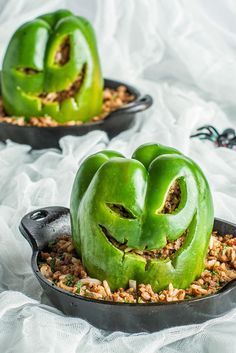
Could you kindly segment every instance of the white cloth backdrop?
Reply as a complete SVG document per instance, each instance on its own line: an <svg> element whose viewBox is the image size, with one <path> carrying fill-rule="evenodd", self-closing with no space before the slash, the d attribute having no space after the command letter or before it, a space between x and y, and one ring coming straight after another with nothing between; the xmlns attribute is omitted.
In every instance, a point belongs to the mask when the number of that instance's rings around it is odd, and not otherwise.
<svg viewBox="0 0 236 353"><path fill-rule="evenodd" d="M198 162L206 174L213 192L216 216L235 222L236 208L236 151L214 147L212 143L188 139L198 126L213 124L221 131L230 126L236 128L236 106L235 102L236 82L236 3L232 0L219 1L159 0L102 0L52 1L0 0L0 53L1 59L7 42L15 28L24 21L42 13L65 6L93 20L97 34L104 76L123 79L138 86L143 93L151 93L155 100L154 107L138 119L136 128L126 132L109 141L105 133L96 131L82 137L66 137L60 141L62 152L51 150L31 152L29 147L8 142L6 146L0 145L0 347L0 353L83 352L195 352L236 352L236 309L223 317L203 324L167 330L158 333L130 335L122 333L110 333L99 331L80 319L66 317L47 304L47 300L32 273L30 265L31 249L18 231L19 220L25 213L42 206L57 205L68 206L72 182L79 165L86 156L105 148L117 149L129 156L138 145L145 142L161 142L178 148Z"/></svg>

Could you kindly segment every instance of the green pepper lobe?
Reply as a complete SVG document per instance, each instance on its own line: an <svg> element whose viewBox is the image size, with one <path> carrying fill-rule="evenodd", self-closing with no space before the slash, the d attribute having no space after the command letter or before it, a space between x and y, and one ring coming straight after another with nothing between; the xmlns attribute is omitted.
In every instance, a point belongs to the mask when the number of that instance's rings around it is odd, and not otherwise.
<svg viewBox="0 0 236 353"><path fill-rule="evenodd" d="M5 111L10 115L29 117L34 116L50 116L61 123L71 120L87 121L101 112L102 105L103 81L94 31L89 22L84 18L75 16L68 10L60 10L53 13L41 16L30 22L24 24L16 31L10 41L4 58L2 70L2 93Z"/></svg>
<svg viewBox="0 0 236 353"><path fill-rule="evenodd" d="M75 178L71 196L71 216L73 241L79 255L90 276L103 280L107 280L113 290L120 287L126 287L130 278L140 283L150 283L155 291L165 289L170 282L177 288L186 288L202 271L214 220L213 207L211 194L207 181L199 167L190 159L181 154L177 150L156 144L147 144L138 148L130 160L113 151L103 151L89 157L83 162ZM141 251L148 250L163 249L167 243L174 241L180 238L185 233L183 245L171 257L148 259L136 253L123 251L119 245ZM180 188L180 199L177 209L167 214L162 212L170 188L176 180Z"/></svg>

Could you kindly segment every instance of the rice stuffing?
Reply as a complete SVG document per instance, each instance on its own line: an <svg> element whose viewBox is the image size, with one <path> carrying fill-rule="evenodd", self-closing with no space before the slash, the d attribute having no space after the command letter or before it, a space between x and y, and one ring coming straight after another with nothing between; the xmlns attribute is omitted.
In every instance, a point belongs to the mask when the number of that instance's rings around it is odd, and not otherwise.
<svg viewBox="0 0 236 353"><path fill-rule="evenodd" d="M70 236L62 236L52 243L48 244L48 250L40 253L39 267L42 274L48 281L52 282L61 289L90 298L117 302L130 303L147 303L170 302L189 299L209 295L217 292L227 283L236 278L236 239L231 235L218 236L217 232L213 232L210 239L207 256L205 262L205 268L200 277L195 281L186 289L180 289L176 288L170 283L167 289L163 290L158 293L154 292L150 284L136 284L136 281L130 279L128 289L120 288L112 292L107 281L101 281L89 277L76 253L71 240ZM168 249L166 247L162 249L164 257L168 256L178 250L182 243L182 240L178 242L167 243ZM162 256L161 250L158 250L158 256Z"/></svg>

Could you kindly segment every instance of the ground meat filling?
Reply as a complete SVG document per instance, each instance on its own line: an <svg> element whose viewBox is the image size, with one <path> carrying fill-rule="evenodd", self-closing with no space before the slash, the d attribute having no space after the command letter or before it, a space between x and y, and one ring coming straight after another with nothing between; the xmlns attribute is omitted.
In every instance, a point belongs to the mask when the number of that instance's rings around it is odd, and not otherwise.
<svg viewBox="0 0 236 353"><path fill-rule="evenodd" d="M103 102L102 111L100 115L96 116L91 119L92 122L96 122L104 119L112 112L128 104L134 100L136 97L129 93L126 87L121 85L115 89L105 88L103 92ZM39 117L23 118L25 117L8 117L4 109L2 97L0 97L0 122L10 123L11 124L21 126L26 126L49 127L56 127L60 125L69 126L80 125L84 123L80 121L75 121L71 120L63 124L59 123L49 116ZM43 93L41 99L50 100L59 99L56 93L52 93L52 97L49 96L45 97ZM77 84L81 86L81 83L75 83L75 87L71 87L71 92L75 91Z"/></svg>
<svg viewBox="0 0 236 353"><path fill-rule="evenodd" d="M133 280L129 280L129 289L120 288L112 292L106 280L102 281L88 277L86 272L72 245L71 238L67 236L63 236L48 245L47 249L40 253L39 262L40 273L60 288L70 292L91 298L119 302L137 303L164 302L168 302L189 299L203 296L215 293L227 283L236 278L236 239L231 235L220 236L215 232L213 232L209 244L207 257L205 261L205 268L200 277L195 281L186 289L177 289L170 283L167 289L163 290L158 293L154 292L150 284L138 284Z"/></svg>
<svg viewBox="0 0 236 353"><path fill-rule="evenodd" d="M146 258L147 260L158 259L163 259L163 260L170 257L177 251L181 248L183 244L186 237L187 231L186 233L181 236L181 237L174 241L167 241L167 242L166 246L161 249L151 250L144 250L142 254L142 256Z"/></svg>
<svg viewBox="0 0 236 353"><path fill-rule="evenodd" d="M54 60L54 63L60 66L62 66L66 64L69 61L70 57L70 42L69 37L66 37L62 42L60 46L58 51L56 52Z"/></svg>

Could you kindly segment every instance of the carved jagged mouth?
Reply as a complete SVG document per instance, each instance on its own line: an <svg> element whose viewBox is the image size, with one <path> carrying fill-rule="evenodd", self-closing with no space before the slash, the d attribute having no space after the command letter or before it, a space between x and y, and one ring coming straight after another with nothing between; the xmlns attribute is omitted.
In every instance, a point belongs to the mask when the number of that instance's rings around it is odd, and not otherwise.
<svg viewBox="0 0 236 353"><path fill-rule="evenodd" d="M64 101L69 98L74 98L77 93L79 92L82 85L84 81L86 74L86 69L87 65L85 64L84 64L81 71L78 75L76 79L72 82L68 88L60 91L54 92L44 92L38 95L33 95L29 93L23 93L26 95L32 98L34 97L41 100L42 104L46 105L49 103L56 102L60 104ZM30 75L33 74L31 73L32 69L26 68L25 67L24 72ZM19 69L18 71L23 71Z"/></svg>
<svg viewBox="0 0 236 353"><path fill-rule="evenodd" d="M111 234L107 229L107 228L101 225L99 225L99 227L106 238L112 245L114 247L118 249L124 253L125 254L129 254L129 253L138 255L142 257L147 260L158 259L165 259L170 257L181 248L185 240L187 234L187 230L180 238L174 241L167 241L167 243L164 248L160 249L149 250L145 249L146 250L141 250L133 248L127 246L127 240L123 243L118 242Z"/></svg>
<svg viewBox="0 0 236 353"><path fill-rule="evenodd" d="M86 69L86 64L84 64L81 72L72 84L66 89L61 91L55 92L43 93L37 96L41 99L41 100L43 104L47 104L51 102L56 102L60 103L69 98L73 98L79 91L83 83L85 77Z"/></svg>

